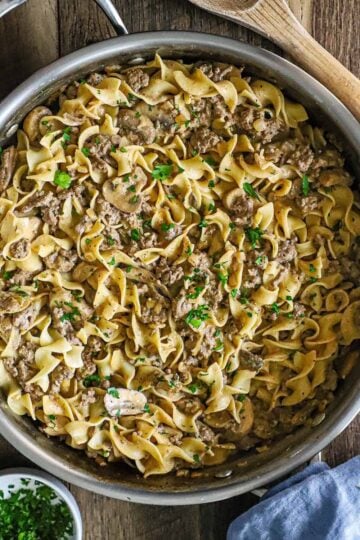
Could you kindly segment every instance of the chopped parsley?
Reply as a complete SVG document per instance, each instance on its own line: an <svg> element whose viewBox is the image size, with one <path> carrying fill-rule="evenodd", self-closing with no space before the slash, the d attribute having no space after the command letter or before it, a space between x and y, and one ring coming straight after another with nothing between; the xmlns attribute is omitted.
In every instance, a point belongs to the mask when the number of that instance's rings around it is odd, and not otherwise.
<svg viewBox="0 0 360 540"><path fill-rule="evenodd" d="M255 199L259 200L259 196L257 192L250 183L246 182L243 184L243 188L246 194Z"/></svg>
<svg viewBox="0 0 360 540"><path fill-rule="evenodd" d="M213 188L215 187L215 182L212 180L211 179L208 183L208 187L212 189Z"/></svg>
<svg viewBox="0 0 360 540"><path fill-rule="evenodd" d="M215 211L216 209L216 207L214 203L210 203L208 206L208 210L211 212Z"/></svg>
<svg viewBox="0 0 360 540"><path fill-rule="evenodd" d="M54 184L55 184L63 189L68 189L71 185L71 179L70 175L66 172L64 171L58 170L55 172L54 179Z"/></svg>
<svg viewBox="0 0 360 540"><path fill-rule="evenodd" d="M205 228L209 225L208 224L205 219L201 219L198 225L198 226L200 229Z"/></svg>
<svg viewBox="0 0 360 540"><path fill-rule="evenodd" d="M313 277L311 277L310 280L311 283L313 283L317 282L317 278Z"/></svg>
<svg viewBox="0 0 360 540"><path fill-rule="evenodd" d="M125 153L127 152L127 149L123 146L120 147L120 152Z"/></svg>
<svg viewBox="0 0 360 540"><path fill-rule="evenodd" d="M108 262L109 265L114 266L116 263L114 255Z"/></svg>
<svg viewBox="0 0 360 540"><path fill-rule="evenodd" d="M129 203L130 202L132 204L136 204L138 202L139 198L139 196L137 195L133 195L130 199Z"/></svg>
<svg viewBox="0 0 360 540"><path fill-rule="evenodd" d="M190 256L192 253L193 252L191 247L189 246L188 246L185 251L185 254L188 256Z"/></svg>
<svg viewBox="0 0 360 540"><path fill-rule="evenodd" d="M214 167L216 165L216 161L211 157L206 157L204 160L209 166Z"/></svg>
<svg viewBox="0 0 360 540"><path fill-rule="evenodd" d="M239 394L236 399L238 400L236 401L242 402L246 399L246 395L244 394Z"/></svg>
<svg viewBox="0 0 360 540"><path fill-rule="evenodd" d="M100 384L101 380L101 378L98 374L94 374L88 376L83 379L83 385L87 388Z"/></svg>
<svg viewBox="0 0 360 540"><path fill-rule="evenodd" d="M135 228L131 230L130 235L131 239L134 241L139 241L141 236L140 230L136 228Z"/></svg>
<svg viewBox="0 0 360 540"><path fill-rule="evenodd" d="M65 145L69 143L71 139L71 135L70 134L72 130L72 128L70 127L68 127L64 129L62 138Z"/></svg>
<svg viewBox="0 0 360 540"><path fill-rule="evenodd" d="M165 232L170 231L168 230L174 229L175 225L174 223L162 223L161 226L161 230Z"/></svg>
<svg viewBox="0 0 360 540"><path fill-rule="evenodd" d="M236 288L235 288L231 290L230 294L233 299L235 299L238 293L238 289Z"/></svg>
<svg viewBox="0 0 360 540"><path fill-rule="evenodd" d="M9 288L9 291L14 292L20 296L22 297L26 297L29 296L28 293L27 294L24 290L23 291L19 285L14 285Z"/></svg>
<svg viewBox="0 0 360 540"><path fill-rule="evenodd" d="M280 309L277 303L275 301L271 306L271 311L276 314L278 315L280 313Z"/></svg>
<svg viewBox="0 0 360 540"><path fill-rule="evenodd" d="M255 263L256 265L260 265L263 264L264 260L264 257L260 256L256 258Z"/></svg>
<svg viewBox="0 0 360 540"><path fill-rule="evenodd" d="M120 396L119 397L119 392L116 388L112 387L110 387L107 391L108 394L115 398L119 398Z"/></svg>
<svg viewBox="0 0 360 540"><path fill-rule="evenodd" d="M293 300L292 296L288 295L287 297L286 295L286 300L290 301L294 301Z"/></svg>
<svg viewBox="0 0 360 540"><path fill-rule="evenodd" d="M202 322L208 320L209 318L208 309L209 309L207 305L202 305L197 308L189 311L185 318L185 322L192 327L197 329L201 326Z"/></svg>
<svg viewBox="0 0 360 540"><path fill-rule="evenodd" d="M194 394L195 394L198 388L198 385L195 383L188 385L187 387L190 392Z"/></svg>
<svg viewBox="0 0 360 540"><path fill-rule="evenodd" d="M258 244L260 244L261 239L264 232L259 227L253 228L249 227L245 229L246 238L250 243L253 249L257 247Z"/></svg>
<svg viewBox="0 0 360 540"><path fill-rule="evenodd" d="M86 147L83 147L81 150L81 152L86 156L84 157L88 157L90 154L90 149Z"/></svg>
<svg viewBox="0 0 360 540"><path fill-rule="evenodd" d="M144 410L145 413L150 413L150 407L148 403L146 403L143 410Z"/></svg>
<svg viewBox="0 0 360 540"><path fill-rule="evenodd" d="M71 311L70 312L66 312L60 317L60 321L63 322L68 321L72 321L76 318L74 317L80 316L80 312L78 308L74 306L71 302L64 302L64 306L65 305L71 309Z"/></svg>
<svg viewBox="0 0 360 540"><path fill-rule="evenodd" d="M69 508L63 499L59 498L53 489L39 481L35 481L34 484L29 487L31 480L27 478L21 478L21 487L14 489L14 486L9 485L9 493L6 499L3 491L0 491L0 526L2 539L33 540L47 538L54 538L63 539L73 537L74 531L74 523Z"/></svg>
<svg viewBox="0 0 360 540"><path fill-rule="evenodd" d="M193 456L194 462L199 463L201 462L200 457L198 454L194 454Z"/></svg>
<svg viewBox="0 0 360 540"><path fill-rule="evenodd" d="M204 287L200 286L196 286L195 288L195 292L186 295L187 300L188 299L197 299L202 291L204 290Z"/></svg>
<svg viewBox="0 0 360 540"><path fill-rule="evenodd" d="M309 270L311 273L315 272L315 268L313 264L310 264L309 266Z"/></svg>
<svg viewBox="0 0 360 540"><path fill-rule="evenodd" d="M12 271L4 271L2 275L2 276L5 281L10 279L12 276L14 272Z"/></svg>
<svg viewBox="0 0 360 540"><path fill-rule="evenodd" d="M213 349L213 351L220 351L222 350L224 346L223 342L219 339L216 341L216 345Z"/></svg>
<svg viewBox="0 0 360 540"><path fill-rule="evenodd" d="M161 181L165 180L170 177L171 173L172 175L173 168L172 164L157 164L154 168L151 174L153 179L155 179Z"/></svg>
<svg viewBox="0 0 360 540"><path fill-rule="evenodd" d="M115 245L115 239L111 236L106 236L106 239L109 246L111 246Z"/></svg>
<svg viewBox="0 0 360 540"><path fill-rule="evenodd" d="M309 195L310 189L310 185L308 177L305 175L304 174L301 180L301 191L302 195L307 196Z"/></svg>
<svg viewBox="0 0 360 540"><path fill-rule="evenodd" d="M222 284L224 286L226 285L228 281L229 275L226 271L226 273L219 272L218 271L217 276L219 280Z"/></svg>

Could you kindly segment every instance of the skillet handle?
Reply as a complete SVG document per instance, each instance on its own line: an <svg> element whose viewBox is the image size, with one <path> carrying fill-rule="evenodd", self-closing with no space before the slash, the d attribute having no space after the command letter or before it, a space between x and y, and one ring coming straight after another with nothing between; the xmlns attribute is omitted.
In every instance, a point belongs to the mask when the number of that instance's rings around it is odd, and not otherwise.
<svg viewBox="0 0 360 540"><path fill-rule="evenodd" d="M119 36L126 35L129 33L117 10L111 0L95 0L98 5L103 11Z"/></svg>
<svg viewBox="0 0 360 540"><path fill-rule="evenodd" d="M25 3L28 0L0 0L0 18L13 9Z"/></svg>

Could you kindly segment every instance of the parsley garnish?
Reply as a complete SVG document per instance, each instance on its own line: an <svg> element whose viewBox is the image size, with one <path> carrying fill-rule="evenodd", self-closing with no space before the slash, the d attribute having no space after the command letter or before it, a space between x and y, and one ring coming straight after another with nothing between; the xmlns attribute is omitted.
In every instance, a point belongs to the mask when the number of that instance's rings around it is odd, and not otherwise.
<svg viewBox="0 0 360 540"><path fill-rule="evenodd" d="M315 272L315 268L313 264L310 264L309 266L309 270L311 273Z"/></svg>
<svg viewBox="0 0 360 540"><path fill-rule="evenodd" d="M242 402L246 399L246 395L244 394L239 394L237 397L237 401Z"/></svg>
<svg viewBox="0 0 360 540"><path fill-rule="evenodd" d="M200 229L205 228L209 225L208 224L205 219L201 219L198 225L198 226Z"/></svg>
<svg viewBox="0 0 360 540"><path fill-rule="evenodd" d="M71 183L71 178L69 174L68 173L63 171L58 170L55 172L54 179L54 183L63 189L67 189L70 187Z"/></svg>
<svg viewBox="0 0 360 540"><path fill-rule="evenodd" d="M200 456L198 454L194 454L193 456L194 462L199 463L200 463Z"/></svg>
<svg viewBox="0 0 360 540"><path fill-rule="evenodd" d="M113 246L115 243L115 239L111 236L106 236L106 239L109 246Z"/></svg>
<svg viewBox="0 0 360 540"><path fill-rule="evenodd" d="M108 262L109 265L114 266L116 262L115 259L114 255Z"/></svg>
<svg viewBox="0 0 360 540"><path fill-rule="evenodd" d="M150 407L148 403L146 403L143 410L144 410L145 413L150 413Z"/></svg>
<svg viewBox="0 0 360 540"><path fill-rule="evenodd" d="M125 153L127 152L127 149L123 146L121 147L120 148L120 152Z"/></svg>
<svg viewBox="0 0 360 540"><path fill-rule="evenodd" d="M60 321L63 322L68 321L72 321L74 320L76 316L80 316L80 312L78 308L74 306L71 302L64 302L64 305L71 308L71 310L70 312L66 312L60 317Z"/></svg>
<svg viewBox="0 0 360 540"><path fill-rule="evenodd" d="M91 386L100 384L101 380L101 378L99 375L95 374L94 375L90 375L84 378L83 381L83 385L87 388Z"/></svg>
<svg viewBox="0 0 360 540"><path fill-rule="evenodd" d="M235 289L232 289L230 293L231 297L235 299L238 293L238 289L234 288Z"/></svg>
<svg viewBox="0 0 360 540"><path fill-rule="evenodd" d="M260 256L256 258L255 263L257 265L261 265L263 262L264 258L261 256Z"/></svg>
<svg viewBox="0 0 360 540"><path fill-rule="evenodd" d="M303 175L301 182L301 191L304 196L308 196L310 190L310 186L308 177L305 175Z"/></svg>
<svg viewBox="0 0 360 540"><path fill-rule="evenodd" d="M188 257L189 256L192 254L192 248L189 246L188 246L185 251L185 253Z"/></svg>
<svg viewBox="0 0 360 540"><path fill-rule="evenodd" d="M217 275L217 276L219 280L222 284L224 287L227 284L229 276L229 274L227 273L218 272Z"/></svg>
<svg viewBox="0 0 360 540"><path fill-rule="evenodd" d="M88 157L90 154L90 149L86 147L83 147L81 150L81 152L86 156L84 157Z"/></svg>
<svg viewBox="0 0 360 540"><path fill-rule="evenodd" d="M167 224L169 223L162 223L161 226L161 230L166 232L174 228L175 226L175 224L173 223Z"/></svg>
<svg viewBox="0 0 360 540"><path fill-rule="evenodd" d="M256 248L257 244L260 244L261 238L264 233L259 227L253 228L249 227L245 229L245 233L248 241L250 242L253 249Z"/></svg>
<svg viewBox="0 0 360 540"><path fill-rule="evenodd" d="M274 302L271 306L271 311L276 314L279 314L280 313L280 309L277 303Z"/></svg>
<svg viewBox="0 0 360 540"><path fill-rule="evenodd" d="M218 339L216 343L216 345L213 349L213 351L219 351L223 349L224 345L222 341Z"/></svg>
<svg viewBox="0 0 360 540"><path fill-rule="evenodd" d="M9 280L12 276L14 272L10 271L4 271L2 275L4 280Z"/></svg>
<svg viewBox="0 0 360 540"><path fill-rule="evenodd" d="M216 165L216 161L211 157L206 157L204 160L206 163L212 167L214 167Z"/></svg>
<svg viewBox="0 0 360 540"><path fill-rule="evenodd" d="M287 297L286 295L286 300L291 301L293 301L293 299L289 294Z"/></svg>
<svg viewBox="0 0 360 540"><path fill-rule="evenodd" d="M172 175L173 168L172 164L157 164L154 168L151 174L154 179L161 181L165 180L170 177L171 173Z"/></svg>
<svg viewBox="0 0 360 540"><path fill-rule="evenodd" d="M130 235L130 236L133 241L139 241L141 235L139 229L135 228L131 230Z"/></svg>
<svg viewBox="0 0 360 540"><path fill-rule="evenodd" d="M243 185L243 188L246 194L253 198L259 200L259 196L258 194L251 184L247 182L246 181Z"/></svg>
<svg viewBox="0 0 360 540"><path fill-rule="evenodd" d="M191 384L186 387L190 390L191 393L195 394L198 388L197 384L193 383L195 384Z"/></svg>
<svg viewBox="0 0 360 540"><path fill-rule="evenodd" d="M195 288L195 292L191 293L187 295L186 296L187 299L197 299L202 291L204 290L204 287L200 286L196 286Z"/></svg>
<svg viewBox="0 0 360 540"><path fill-rule="evenodd" d="M202 305L197 308L189 311L185 318L185 322L191 326L197 329L201 326L202 322L208 320L209 318L209 314L207 313L208 309L209 309L207 305Z"/></svg>
<svg viewBox="0 0 360 540"><path fill-rule="evenodd" d="M119 397L119 392L116 388L112 387L107 390L107 392L108 394L115 398L119 398L120 396Z"/></svg>
<svg viewBox="0 0 360 540"><path fill-rule="evenodd" d="M215 182L212 180L211 179L208 183L208 187L212 189L213 188L215 187Z"/></svg>
<svg viewBox="0 0 360 540"><path fill-rule="evenodd" d="M139 198L139 196L137 195L133 195L130 199L129 203L130 202L132 204L136 204L138 202Z"/></svg>

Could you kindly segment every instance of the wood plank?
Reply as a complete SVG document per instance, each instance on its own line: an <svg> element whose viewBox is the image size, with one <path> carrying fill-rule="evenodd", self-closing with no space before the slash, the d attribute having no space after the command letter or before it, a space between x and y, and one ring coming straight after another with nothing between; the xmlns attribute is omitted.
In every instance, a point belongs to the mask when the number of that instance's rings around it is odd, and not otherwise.
<svg viewBox="0 0 360 540"><path fill-rule="evenodd" d="M8 14L0 20L1 79L0 90L0 100L17 85L39 68L48 64L58 57L57 0L31 0Z"/></svg>

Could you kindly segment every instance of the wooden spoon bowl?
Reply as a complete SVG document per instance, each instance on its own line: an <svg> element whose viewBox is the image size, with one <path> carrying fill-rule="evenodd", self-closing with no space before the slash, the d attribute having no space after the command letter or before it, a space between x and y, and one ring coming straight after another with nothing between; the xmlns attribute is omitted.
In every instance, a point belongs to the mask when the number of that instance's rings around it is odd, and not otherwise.
<svg viewBox="0 0 360 540"><path fill-rule="evenodd" d="M360 81L314 39L299 22L291 11L286 0L189 0L193 4L210 12L243 25L271 40L291 55L294 60L323 84L345 104L358 120L360 120Z"/></svg>

